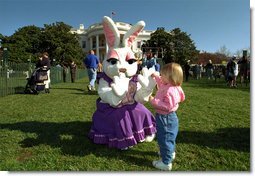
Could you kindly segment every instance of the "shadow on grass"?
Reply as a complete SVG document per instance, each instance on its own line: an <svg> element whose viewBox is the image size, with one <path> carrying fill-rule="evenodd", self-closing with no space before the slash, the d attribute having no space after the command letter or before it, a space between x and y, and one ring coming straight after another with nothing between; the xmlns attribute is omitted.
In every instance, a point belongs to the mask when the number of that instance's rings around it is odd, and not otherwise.
<svg viewBox="0 0 255 176"><path fill-rule="evenodd" d="M239 83L237 88L230 88L224 80L219 80L215 82L214 80L209 80L203 79L201 80L191 80L188 82L184 82L185 87L195 87L211 89L218 88L222 89L231 90L243 91L250 92L250 85L249 83L246 87L245 85L241 86Z"/></svg>
<svg viewBox="0 0 255 176"><path fill-rule="evenodd" d="M138 165L142 165L146 166L151 165L151 160L149 160L144 157L140 158L141 154L141 151L136 151L134 146L131 150L123 151L113 148L109 148L105 145L94 144L87 136L91 126L91 122L76 121L55 123L56 122L46 122L28 121L23 122L0 124L0 129L17 130L26 133L34 133L38 136L33 138L29 137L18 143L24 148L29 148L35 146L44 145L48 145L54 148L60 148L63 155L69 155L81 157L92 154L98 157L113 158L118 158L127 162L132 163ZM141 155L149 155L156 156L155 151L144 151Z"/></svg>
<svg viewBox="0 0 255 176"><path fill-rule="evenodd" d="M250 152L250 128L222 128L217 130L217 131L213 133L209 133L198 131L179 131L177 139L177 143L181 143L194 144L215 149L219 149L220 148L230 150L234 150L242 152Z"/></svg>
<svg viewBox="0 0 255 176"><path fill-rule="evenodd" d="M91 122L75 121L54 123L56 122L48 122L26 121L25 122L11 123L4 123L0 124L0 129L17 130L26 133L35 133L36 137L33 138L29 137L18 143L24 148L28 148L40 145L48 145L53 148L60 148L63 155L70 155L79 157L83 157L89 155L93 155L97 157L111 158L120 159L126 162L141 166L145 166L147 167L151 165L151 157L157 156L155 150L142 151L136 147L129 149L131 150L123 151L112 148L109 148L105 145L100 145L92 143L90 139L87 136L91 126ZM195 144L195 145L207 147L215 149L235 150L241 152L250 152L250 128L223 128L213 133L185 131L180 131L177 138L177 143ZM149 157L143 157L145 156L151 156Z"/></svg>
<svg viewBox="0 0 255 176"><path fill-rule="evenodd" d="M82 89L76 88L70 88L72 87L66 88L68 87L64 88L65 87L61 88L53 88L51 89L62 90L71 90L76 91L71 93L71 94L84 95L98 95L97 91L90 91Z"/></svg>
<svg viewBox="0 0 255 176"><path fill-rule="evenodd" d="M62 88L58 87L56 88L55 86L54 88L50 88L52 89L55 90L53 89L60 90L72 90L82 92L84 92L84 89L77 88L71 87L60 87Z"/></svg>

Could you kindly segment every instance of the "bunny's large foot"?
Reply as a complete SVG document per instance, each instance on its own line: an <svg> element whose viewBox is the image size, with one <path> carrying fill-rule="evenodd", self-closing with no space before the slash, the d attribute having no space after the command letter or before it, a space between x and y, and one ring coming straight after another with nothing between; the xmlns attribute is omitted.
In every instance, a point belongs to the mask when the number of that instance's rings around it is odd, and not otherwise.
<svg viewBox="0 0 255 176"><path fill-rule="evenodd" d="M155 134L153 134L149 136L146 136L145 141L146 142L152 142L155 137Z"/></svg>

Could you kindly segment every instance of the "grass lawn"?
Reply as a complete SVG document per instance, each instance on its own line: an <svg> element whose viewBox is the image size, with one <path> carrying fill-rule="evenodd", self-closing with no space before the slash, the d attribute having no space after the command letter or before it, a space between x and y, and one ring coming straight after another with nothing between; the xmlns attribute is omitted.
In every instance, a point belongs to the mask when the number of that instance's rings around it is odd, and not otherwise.
<svg viewBox="0 0 255 176"><path fill-rule="evenodd" d="M92 115L95 110L95 102L98 97L97 93L89 94L85 89L88 79L83 79L73 83L61 83L52 85L51 94L42 93L38 95L33 95L17 94L4 97L0 97L0 170L15 171L135 171L156 171L150 162L157 159L157 143L155 140L150 143L141 143L126 151L121 151L92 143L86 136L90 128ZM236 89L227 88L224 82L216 83L212 81L205 80L201 81L192 80L188 83L184 83L183 88L186 94L186 101L179 106L178 113L180 126L177 138L176 158L173 163L173 171L250 171L250 161L251 157L250 152L250 89L245 87ZM152 108L147 102L146 106L154 113Z"/></svg>

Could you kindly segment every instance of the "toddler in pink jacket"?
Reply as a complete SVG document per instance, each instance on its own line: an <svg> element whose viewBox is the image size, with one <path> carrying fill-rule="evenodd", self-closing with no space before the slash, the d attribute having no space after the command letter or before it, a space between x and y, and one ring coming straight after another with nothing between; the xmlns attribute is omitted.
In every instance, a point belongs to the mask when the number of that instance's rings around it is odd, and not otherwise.
<svg viewBox="0 0 255 176"><path fill-rule="evenodd" d="M178 118L176 112L179 106L179 103L185 100L185 95L181 87L183 80L183 73L182 69L180 65L176 63L170 63L165 65L164 65L160 72L161 76L155 75L157 74L152 74L152 77L156 80L158 89L156 93L155 97L150 96L150 102L155 109L156 113L156 119L157 139L160 150L161 160L153 161L153 166L161 170L172 170L172 162L175 157L175 143L178 132Z"/></svg>

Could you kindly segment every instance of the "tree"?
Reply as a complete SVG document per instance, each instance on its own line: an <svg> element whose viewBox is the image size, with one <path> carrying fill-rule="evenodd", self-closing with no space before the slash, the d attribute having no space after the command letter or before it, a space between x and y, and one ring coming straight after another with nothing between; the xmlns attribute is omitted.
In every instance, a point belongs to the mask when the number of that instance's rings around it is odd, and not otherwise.
<svg viewBox="0 0 255 176"><path fill-rule="evenodd" d="M171 34L171 43L169 51L169 55L164 59L166 60L169 58L173 61L181 64L182 66L187 60L191 60L191 62L195 62L198 58L199 51L197 50L193 41L190 37L186 32L182 32L179 28L175 28L170 32Z"/></svg>
<svg viewBox="0 0 255 176"><path fill-rule="evenodd" d="M38 58L38 54L47 51L49 54L51 59L56 61L56 63L60 63L63 61L69 62L73 60L80 65L84 54L78 42L77 38L77 34L70 33L71 26L68 25L62 22L57 22L50 25L45 24L43 29L35 26L26 26L19 29L12 36L8 37L0 35L0 39L2 39L2 45L8 49L9 53L9 60L17 63L22 62L27 62L29 58L34 63Z"/></svg>
<svg viewBox="0 0 255 176"><path fill-rule="evenodd" d="M184 32L183 32L178 28L176 28L169 32L166 32L164 28L158 28L155 32L151 34L151 39L146 42L146 46L149 47L153 47L158 49L159 50L163 51L163 60L165 63L174 62L178 63L182 65L188 60L195 61L199 58L198 57L199 52L196 48L194 43L190 37L190 35L189 35Z"/></svg>
<svg viewBox="0 0 255 176"><path fill-rule="evenodd" d="M64 61L66 62L70 62L72 60L76 61L75 62L80 64L82 59L84 55L83 51L78 42L77 38L77 34L74 34L70 33L71 26L68 25L62 22L57 22L50 25L45 24L44 33L42 40L41 49L48 52L53 60L54 58L56 62L56 63L60 63Z"/></svg>
<svg viewBox="0 0 255 176"><path fill-rule="evenodd" d="M229 57L231 56L231 52L229 51L225 45L224 45L222 46L221 46L219 50L216 51L216 53L219 53Z"/></svg>
<svg viewBox="0 0 255 176"><path fill-rule="evenodd" d="M165 30L162 26L161 28L157 28L157 29L153 34L152 32L150 40L147 41L143 47L143 48L147 48L142 52L146 52L151 51L153 53L158 54L158 57L161 58L164 56L164 51L167 47L167 45L170 41L169 42L170 37L171 37L169 33L165 31Z"/></svg>
<svg viewBox="0 0 255 176"><path fill-rule="evenodd" d="M8 50L9 61L18 62L16 63L22 62L26 62L29 60L27 59L35 60L36 58L35 54L37 53L40 46L41 29L35 26L25 26L27 27L20 28L11 36L10 37L4 36L2 38L3 47L7 48Z"/></svg>
<svg viewBox="0 0 255 176"><path fill-rule="evenodd" d="M227 63L228 59L228 56L225 55L220 53L211 53L203 52L205 53L201 53L198 55L198 59L197 63L201 63L205 65L210 61L208 60L211 60L213 64L220 64Z"/></svg>

